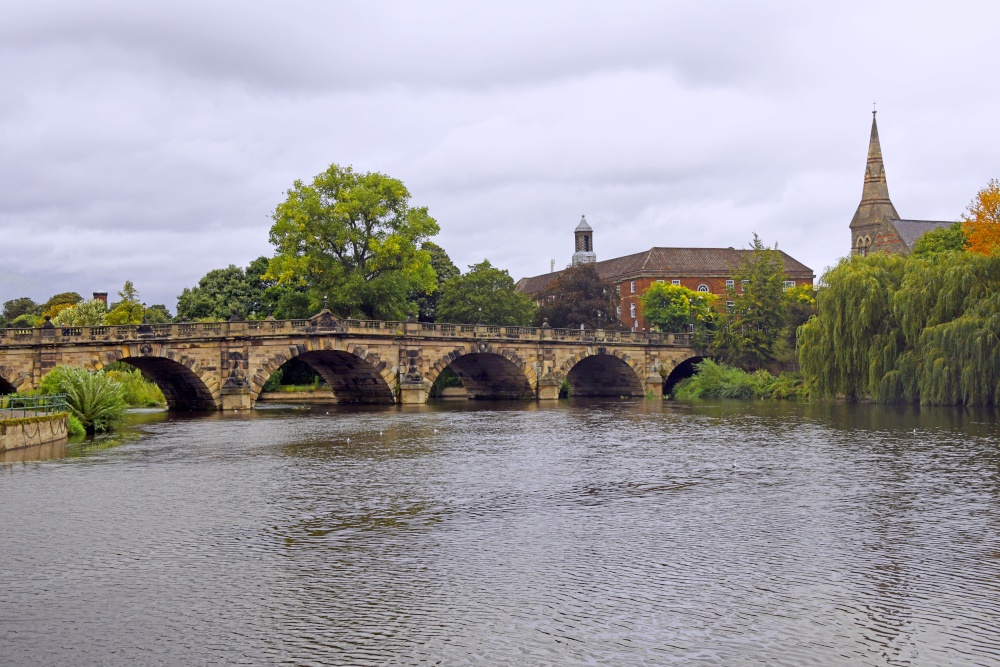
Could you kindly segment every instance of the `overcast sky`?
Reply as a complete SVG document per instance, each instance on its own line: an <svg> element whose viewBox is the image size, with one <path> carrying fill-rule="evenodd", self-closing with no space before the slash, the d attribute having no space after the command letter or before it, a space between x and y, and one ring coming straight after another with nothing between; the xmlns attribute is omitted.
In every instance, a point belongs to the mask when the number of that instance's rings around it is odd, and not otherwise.
<svg viewBox="0 0 1000 667"><path fill-rule="evenodd" d="M41 300L60 290L115 292L131 278L145 301L175 307L177 295L209 270L269 255L270 214L294 179L310 179L333 162L400 178L442 226L438 241L461 268L486 258L518 278L567 265L573 249L572 230L585 212L600 260L661 246L746 246L754 231L820 273L849 250L848 224L860 198L872 109L875 100L891 198L903 218L956 219L980 187L1000 173L1000 89L997 85L999 4L991 2L592 2L213 2L0 0L0 301L24 295Z"/></svg>

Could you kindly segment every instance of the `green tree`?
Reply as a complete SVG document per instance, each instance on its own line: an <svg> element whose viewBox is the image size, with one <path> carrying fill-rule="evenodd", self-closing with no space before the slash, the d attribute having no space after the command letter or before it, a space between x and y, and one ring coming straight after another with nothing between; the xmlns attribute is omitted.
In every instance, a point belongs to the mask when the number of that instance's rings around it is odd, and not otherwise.
<svg viewBox="0 0 1000 667"><path fill-rule="evenodd" d="M426 241L421 244L421 249L429 253L431 265L435 273L437 285L441 285L451 278L460 275L460 271L454 264L444 249L430 241ZM436 322L436 312L440 291L436 289L430 292L412 291L409 296L410 301L416 303L418 320L424 322Z"/></svg>
<svg viewBox="0 0 1000 667"><path fill-rule="evenodd" d="M750 251L734 272L734 286L727 290L727 299L732 303L720 317L720 322L710 346L711 352L729 363L742 366L757 366L774 358L775 348L787 322L787 305L784 293L784 262L777 249L766 247L755 233Z"/></svg>
<svg viewBox="0 0 1000 667"><path fill-rule="evenodd" d="M39 315L41 311L40 307L31 299L27 297L22 297L3 302L2 321L11 325L14 320L23 315Z"/></svg>
<svg viewBox="0 0 1000 667"><path fill-rule="evenodd" d="M1000 337L1000 255L969 252L945 252L922 257L891 256L879 253L866 258L858 256L843 260L823 277L826 286L817 297L818 313L799 331L799 356L804 374L818 395L842 395L852 398L869 398L881 403L914 402L936 405L1000 406L1000 347L995 343Z"/></svg>
<svg viewBox="0 0 1000 667"><path fill-rule="evenodd" d="M506 326L527 326L531 321L535 308L531 300L525 295L516 291L514 282L507 271L494 268L487 259L478 264L470 266L466 274L453 277L443 284L437 306L437 320L441 322L473 324L477 323Z"/></svg>
<svg viewBox="0 0 1000 667"><path fill-rule="evenodd" d="M268 275L269 258L261 256L251 262L245 270L246 279L249 289L248 301L245 306L248 319L263 319L269 316L273 316L278 319L305 319L317 312L311 309L308 295L303 285L280 285Z"/></svg>
<svg viewBox="0 0 1000 667"><path fill-rule="evenodd" d="M948 227L939 228L926 232L916 241L912 254L917 257L923 257L943 252L962 251L966 249L967 238L962 223L956 223Z"/></svg>
<svg viewBox="0 0 1000 667"><path fill-rule="evenodd" d="M106 305L102 300L92 299L60 312L52 321L55 326L99 326L103 324L107 309Z"/></svg>
<svg viewBox="0 0 1000 667"><path fill-rule="evenodd" d="M547 319L550 326L557 328L578 328L581 324L588 328L620 328L616 310L619 302L613 285L600 278L595 267L591 263L564 269L537 297L540 305L535 315L535 323L538 327Z"/></svg>
<svg viewBox="0 0 1000 667"><path fill-rule="evenodd" d="M42 315L54 318L62 311L75 306L83 301L82 297L76 292L65 292L54 295L44 304L40 308Z"/></svg>
<svg viewBox="0 0 1000 667"><path fill-rule="evenodd" d="M177 319L190 321L211 319L216 320L228 320L235 312L246 318L253 314L251 300L251 289L244 270L234 265L230 265L226 268L212 270L200 279L197 287L184 289L177 302Z"/></svg>
<svg viewBox="0 0 1000 667"><path fill-rule="evenodd" d="M343 316L378 319L403 319L408 309L408 295L413 292L431 293L437 286L430 253L420 247L421 243L438 233L439 227L425 207L410 207L410 194L401 181L379 173L355 173L352 168L334 164L307 185L297 180L274 212L269 241L276 247L276 256L270 261L268 275L284 285L304 285L315 307L328 298L332 310Z"/></svg>
<svg viewBox="0 0 1000 667"><path fill-rule="evenodd" d="M644 317L648 323L663 332L686 332L690 324L706 324L713 316L712 303L718 299L717 295L701 293L682 286L658 282L650 286L640 297Z"/></svg>
<svg viewBox="0 0 1000 667"><path fill-rule="evenodd" d="M813 285L801 285L785 291L786 309L787 313L785 330L775 349L775 357L786 363L794 362L797 358L797 336L799 327L809 320L816 312L816 291Z"/></svg>
<svg viewBox="0 0 1000 667"><path fill-rule="evenodd" d="M43 324L43 317L30 313L25 313L18 316L10 323L10 326L15 328L38 327Z"/></svg>
<svg viewBox="0 0 1000 667"><path fill-rule="evenodd" d="M146 322L153 324L161 324L168 323L172 320L172 316L164 304L154 304L145 309L144 316Z"/></svg>
<svg viewBox="0 0 1000 667"><path fill-rule="evenodd" d="M113 304L105 319L106 324L114 325L141 324L145 313L145 308L140 299L132 281L125 281L122 291L117 292L121 300Z"/></svg>
<svg viewBox="0 0 1000 667"><path fill-rule="evenodd" d="M843 259L823 276L824 287L817 296L818 314L798 330L799 356L803 372L819 394L840 394L850 398L870 397L874 385L876 391L881 378L894 367L896 359L904 344L902 332L893 310L893 296L899 289L903 278L906 260L903 256L875 253L866 257L855 255Z"/></svg>

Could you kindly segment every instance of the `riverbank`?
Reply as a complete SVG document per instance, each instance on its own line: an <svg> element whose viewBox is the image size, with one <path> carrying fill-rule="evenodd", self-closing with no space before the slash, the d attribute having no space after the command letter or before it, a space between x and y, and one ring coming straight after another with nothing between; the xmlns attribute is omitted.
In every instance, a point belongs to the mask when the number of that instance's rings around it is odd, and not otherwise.
<svg viewBox="0 0 1000 667"><path fill-rule="evenodd" d="M68 413L63 413L18 417L4 417L0 414L0 451L4 451L46 445L55 445L65 443L68 437Z"/></svg>
<svg viewBox="0 0 1000 667"><path fill-rule="evenodd" d="M783 372L776 376L765 370L750 372L706 359L697 365L694 375L679 382L673 389L672 396L678 399L730 398L741 399L766 399L797 400L809 398L810 394L802 375L796 372Z"/></svg>

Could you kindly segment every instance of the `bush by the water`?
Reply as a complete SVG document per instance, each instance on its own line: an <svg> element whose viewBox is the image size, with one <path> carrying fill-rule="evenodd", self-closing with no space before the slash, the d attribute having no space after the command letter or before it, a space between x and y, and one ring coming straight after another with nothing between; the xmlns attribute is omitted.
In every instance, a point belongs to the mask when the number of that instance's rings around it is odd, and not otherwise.
<svg viewBox="0 0 1000 667"><path fill-rule="evenodd" d="M696 374L679 382L674 391L674 397L681 399L708 398L725 398L748 399L760 398L793 399L806 398L808 395L801 377L795 373L783 373L777 377L764 370L750 372L706 359L695 366Z"/></svg>
<svg viewBox="0 0 1000 667"><path fill-rule="evenodd" d="M145 376L139 369L133 368L121 362L117 362L104 369L104 375L118 382L122 387L125 400L129 407L159 407L166 404L166 400L159 387Z"/></svg>
<svg viewBox="0 0 1000 667"><path fill-rule="evenodd" d="M68 435L71 437L78 437L86 434L86 430L78 418L71 413L68 417Z"/></svg>
<svg viewBox="0 0 1000 667"><path fill-rule="evenodd" d="M71 414L77 418L88 433L113 431L124 422L127 406L122 385L113 379L102 373L89 373L85 368L65 366L57 366L44 377L39 387L39 394L65 394Z"/></svg>

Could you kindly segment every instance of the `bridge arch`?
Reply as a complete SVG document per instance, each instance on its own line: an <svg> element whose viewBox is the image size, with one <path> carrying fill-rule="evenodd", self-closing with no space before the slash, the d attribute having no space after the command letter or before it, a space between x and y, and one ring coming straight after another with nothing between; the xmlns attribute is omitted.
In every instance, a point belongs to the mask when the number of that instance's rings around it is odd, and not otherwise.
<svg viewBox="0 0 1000 667"><path fill-rule="evenodd" d="M645 396L644 382L646 374L641 364L632 359L629 355L618 350L607 351L600 347L597 352L586 350L574 355L564 362L560 369L559 376L569 381L571 396Z"/></svg>
<svg viewBox="0 0 1000 667"><path fill-rule="evenodd" d="M93 370L99 370L109 363L120 361L140 370L160 388L167 402L168 409L191 411L216 410L221 409L221 395L218 382L211 373L204 371L196 360L158 344L133 344L119 350L105 353L105 363L98 360L91 365Z"/></svg>
<svg viewBox="0 0 1000 667"><path fill-rule="evenodd" d="M24 380L23 375L20 375L13 370L0 364L0 394L7 394L14 393L19 390L20 386Z"/></svg>
<svg viewBox="0 0 1000 667"><path fill-rule="evenodd" d="M683 380L694 375L696 371L695 366L708 357L697 355L692 355L681 360L675 363L664 376L663 392L665 396L673 393L678 383Z"/></svg>
<svg viewBox="0 0 1000 667"><path fill-rule="evenodd" d="M275 354L265 362L250 381L250 391L253 402L257 399L270 375L294 357L313 368L329 386L338 403L395 403L395 370L377 354L359 345L348 345L346 349L319 348L313 350L311 345L297 345L289 348L289 352Z"/></svg>
<svg viewBox="0 0 1000 667"><path fill-rule="evenodd" d="M480 340L471 349L457 348L439 358L423 376L432 385L441 372L448 367L461 379L469 399L496 400L512 399L517 400L535 398L537 386L537 377L531 366L512 350L496 347Z"/></svg>

